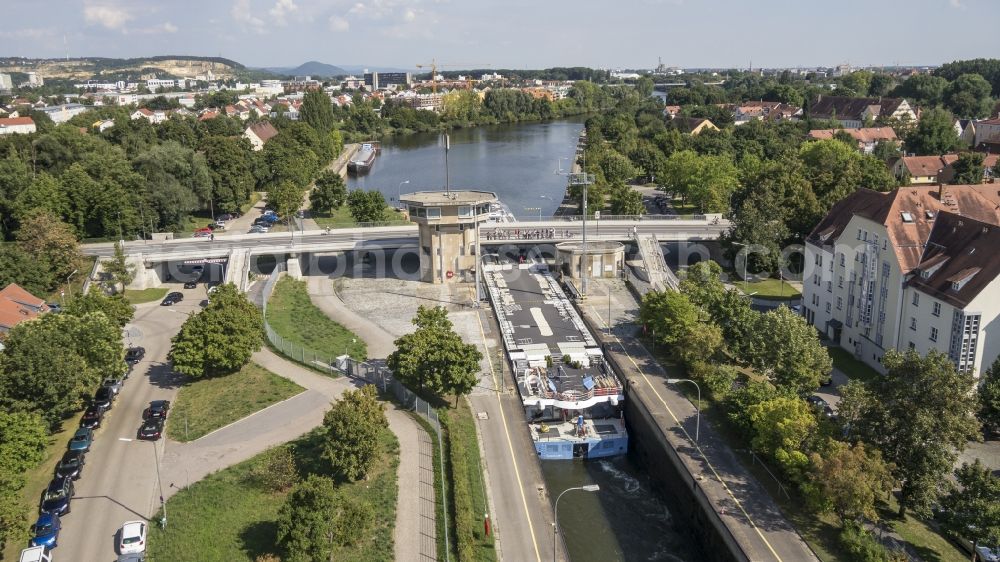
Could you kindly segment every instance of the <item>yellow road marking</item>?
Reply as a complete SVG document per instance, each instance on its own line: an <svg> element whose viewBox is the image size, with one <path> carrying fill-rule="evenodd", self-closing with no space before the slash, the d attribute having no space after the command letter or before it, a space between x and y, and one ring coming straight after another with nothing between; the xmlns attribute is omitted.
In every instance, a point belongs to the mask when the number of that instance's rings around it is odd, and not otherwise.
<svg viewBox="0 0 1000 562"><path fill-rule="evenodd" d="M537 561L541 562L540 553L534 532L529 510L527 505L526 498L517 463L502 404L500 397L500 386L498 385L497 376L489 354L489 348L486 342L485 332L479 310L477 310L476 315L480 330L484 349L486 350L496 397L512 462L514 466L514 471L518 484L518 488L521 498L524 511L528 524L530 534Z"/></svg>
<svg viewBox="0 0 1000 562"><path fill-rule="evenodd" d="M776 560L783 561L744 508L742 504L719 474L700 448L700 444L691 437L675 415L642 369L631 356L618 337L613 334L613 337L629 360L635 367L644 380L684 434L694 445L705 464L709 467L713 474L739 508L742 513ZM608 322L591 306L592 313L596 316L608 327ZM641 342L637 342L641 347L645 348Z"/></svg>

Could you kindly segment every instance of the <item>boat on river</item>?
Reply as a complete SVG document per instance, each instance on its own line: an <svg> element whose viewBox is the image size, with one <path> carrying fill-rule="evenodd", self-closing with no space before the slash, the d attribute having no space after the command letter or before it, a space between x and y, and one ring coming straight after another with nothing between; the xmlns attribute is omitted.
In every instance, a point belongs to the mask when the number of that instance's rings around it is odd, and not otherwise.
<svg viewBox="0 0 1000 562"><path fill-rule="evenodd" d="M376 156L380 151L380 144L376 142L369 142L362 144L358 151L352 156L348 163L348 171L354 173L363 173L370 170L375 160Z"/></svg>

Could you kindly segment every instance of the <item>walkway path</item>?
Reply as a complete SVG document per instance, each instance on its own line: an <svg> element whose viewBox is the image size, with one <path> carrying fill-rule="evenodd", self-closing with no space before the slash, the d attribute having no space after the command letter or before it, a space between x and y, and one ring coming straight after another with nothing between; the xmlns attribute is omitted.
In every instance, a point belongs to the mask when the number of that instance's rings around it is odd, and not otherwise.
<svg viewBox="0 0 1000 562"><path fill-rule="evenodd" d="M161 465L164 493L167 499L185 486L214 472L255 456L270 447L293 440L320 425L326 410L346 390L358 386L351 379L326 377L283 358L266 348L254 354L253 360L261 366L306 388L304 392L256 413L189 443L168 442ZM390 428L399 440L400 459L397 475L398 494L394 538L395 560L435 560L436 556L433 467L430 455L424 452L430 449L430 440L422 429L405 410L390 404L386 412Z"/></svg>

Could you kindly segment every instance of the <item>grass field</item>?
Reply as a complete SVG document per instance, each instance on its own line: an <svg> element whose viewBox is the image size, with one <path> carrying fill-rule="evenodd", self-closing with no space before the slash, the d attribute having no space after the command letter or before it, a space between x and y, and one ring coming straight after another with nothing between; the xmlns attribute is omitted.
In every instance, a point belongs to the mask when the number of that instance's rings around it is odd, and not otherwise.
<svg viewBox="0 0 1000 562"><path fill-rule="evenodd" d="M367 359L367 348L365 342L343 326L328 317L310 301L305 282L284 276L276 285L267 307L267 320L270 325L281 337L299 347L304 347L332 358L346 353L355 359L362 360Z"/></svg>
<svg viewBox="0 0 1000 562"><path fill-rule="evenodd" d="M871 367L854 357L850 352L838 346L826 347L833 361L834 367L843 372L851 379L858 379L864 381L872 381L878 379L881 375Z"/></svg>
<svg viewBox="0 0 1000 562"><path fill-rule="evenodd" d="M276 516L288 493L263 490L249 478L255 468L262 465L263 456L259 455L244 462L211 475L181 491L167 502L169 524L166 530L151 524L147 551L150 560L196 560L200 562L253 562L260 555L276 554ZM391 432L385 431L381 439L382 457L368 479L353 483L338 483L338 490L346 496L370 502L375 510L375 526L352 548L336 547L332 559L344 562L393 561L393 535L397 494L396 473L399 458L398 443ZM309 473L326 474L326 463L320 457L321 430L317 430L284 446L291 448L301 479Z"/></svg>
<svg viewBox="0 0 1000 562"><path fill-rule="evenodd" d="M744 283L738 280L733 280L733 285L747 294L756 293L755 297L776 300L789 300L801 297L801 293L785 281L780 281L776 279L765 279L760 281Z"/></svg>
<svg viewBox="0 0 1000 562"><path fill-rule="evenodd" d="M132 305L151 302L160 300L168 293L168 288L164 287L155 287L141 290L126 290L124 296Z"/></svg>
<svg viewBox="0 0 1000 562"><path fill-rule="evenodd" d="M312 217L321 228L348 228L356 226L358 223L353 218L347 205L344 205L331 213L313 213ZM398 224L402 225L407 223L402 214L397 212L393 207L387 205L385 214L387 222L391 224Z"/></svg>
<svg viewBox="0 0 1000 562"><path fill-rule="evenodd" d="M451 484L449 494L452 527L450 534L458 552L457 559L475 561L496 561L497 556L492 535L486 536L482 514L489 512L488 506L474 418L465 398L458 400L458 406L454 408L447 407L437 410L445 422L446 432L446 459L448 480Z"/></svg>
<svg viewBox="0 0 1000 562"><path fill-rule="evenodd" d="M236 373L226 376L190 381L181 388L174 403L166 430L170 438L182 442L196 439L271 405L301 392L303 388L291 381L275 374L254 363L250 363Z"/></svg>

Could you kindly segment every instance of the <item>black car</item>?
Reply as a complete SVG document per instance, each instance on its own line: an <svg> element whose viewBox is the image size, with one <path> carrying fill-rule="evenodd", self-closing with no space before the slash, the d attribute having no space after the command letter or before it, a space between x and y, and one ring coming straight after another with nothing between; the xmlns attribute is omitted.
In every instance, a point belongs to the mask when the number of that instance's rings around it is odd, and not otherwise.
<svg viewBox="0 0 1000 562"><path fill-rule="evenodd" d="M64 476L56 476L51 482L43 494L40 509L40 513L54 513L61 516L70 513L70 501L75 493L72 478Z"/></svg>
<svg viewBox="0 0 1000 562"><path fill-rule="evenodd" d="M164 400L155 400L150 402L149 406L143 411L143 420L152 419L166 419L167 417L170 406L170 401Z"/></svg>
<svg viewBox="0 0 1000 562"><path fill-rule="evenodd" d="M138 432L137 436L139 439L156 441L161 437L164 426L164 418L150 417L144 421Z"/></svg>
<svg viewBox="0 0 1000 562"><path fill-rule="evenodd" d="M144 347L129 347L125 354L125 361L130 364L135 364L139 362L143 359L145 351Z"/></svg>
<svg viewBox="0 0 1000 562"><path fill-rule="evenodd" d="M179 292L170 292L162 301L160 306L171 306L184 300L183 294Z"/></svg>
<svg viewBox="0 0 1000 562"><path fill-rule="evenodd" d="M111 409L113 402L116 396L112 389L105 387L100 387L95 393L94 399L92 404L104 410L108 410Z"/></svg>
<svg viewBox="0 0 1000 562"><path fill-rule="evenodd" d="M829 419L834 419L836 415L829 403L821 397L816 395L810 395L805 400L824 416Z"/></svg>
<svg viewBox="0 0 1000 562"><path fill-rule="evenodd" d="M93 404L86 409L80 422L80 427L85 427L91 429L95 429L101 426L105 410Z"/></svg>
<svg viewBox="0 0 1000 562"><path fill-rule="evenodd" d="M64 453L63 457L57 465L55 471L56 477L67 477L75 480L80 478L85 462L85 451L72 450Z"/></svg>

